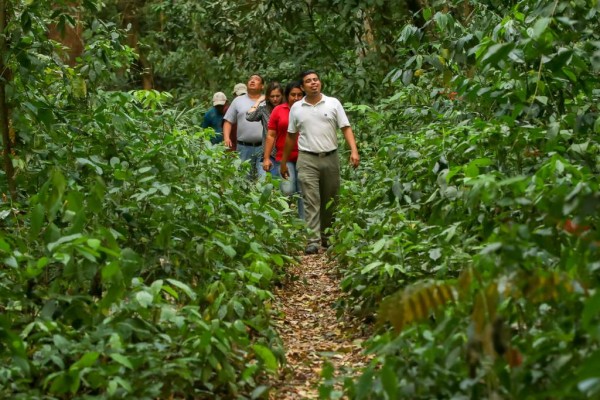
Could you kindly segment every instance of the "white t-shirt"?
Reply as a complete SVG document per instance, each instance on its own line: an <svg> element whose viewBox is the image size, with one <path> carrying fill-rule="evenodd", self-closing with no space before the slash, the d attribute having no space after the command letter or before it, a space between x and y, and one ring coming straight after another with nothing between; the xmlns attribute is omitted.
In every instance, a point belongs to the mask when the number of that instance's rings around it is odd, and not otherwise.
<svg viewBox="0 0 600 400"><path fill-rule="evenodd" d="M293 133L299 132L298 149L302 151L306 151L318 153L331 151L337 149L338 145L337 140L337 130L350 125L349 121L343 108L338 99L322 94L321 100L315 105L306 102L304 98L292 105L289 116L288 132Z"/></svg>
<svg viewBox="0 0 600 400"><path fill-rule="evenodd" d="M250 98L247 94L236 97L232 102L223 118L233 124L237 123L237 140L252 143L262 143L262 123L259 121L248 121L246 118L247 111L254 105L255 101Z"/></svg>

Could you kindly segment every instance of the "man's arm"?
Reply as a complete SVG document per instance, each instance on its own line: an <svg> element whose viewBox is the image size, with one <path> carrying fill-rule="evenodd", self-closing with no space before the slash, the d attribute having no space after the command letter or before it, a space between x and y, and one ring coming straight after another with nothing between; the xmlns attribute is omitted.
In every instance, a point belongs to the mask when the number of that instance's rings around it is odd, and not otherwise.
<svg viewBox="0 0 600 400"><path fill-rule="evenodd" d="M201 126L204 129L209 127L210 125L210 110L206 112L203 118L203 120Z"/></svg>
<svg viewBox="0 0 600 400"><path fill-rule="evenodd" d="M224 145L228 148L232 148L231 133L232 127L232 123L224 119L223 124L223 129Z"/></svg>
<svg viewBox="0 0 600 400"><path fill-rule="evenodd" d="M358 152L354 134L350 126L346 126L341 129L346 141L350 147L351 153L349 160L351 164L354 168L358 167L360 161L360 157Z"/></svg>
<svg viewBox="0 0 600 400"><path fill-rule="evenodd" d="M271 156L270 157L276 138L276 131L272 129L268 129L267 135L264 147L263 164L263 169L266 171L270 171L272 167Z"/></svg>
<svg viewBox="0 0 600 400"><path fill-rule="evenodd" d="M298 136L298 132L294 133L288 132L286 138L280 168L280 173L283 179L288 179L290 175L287 166L287 161L292 150L296 142Z"/></svg>

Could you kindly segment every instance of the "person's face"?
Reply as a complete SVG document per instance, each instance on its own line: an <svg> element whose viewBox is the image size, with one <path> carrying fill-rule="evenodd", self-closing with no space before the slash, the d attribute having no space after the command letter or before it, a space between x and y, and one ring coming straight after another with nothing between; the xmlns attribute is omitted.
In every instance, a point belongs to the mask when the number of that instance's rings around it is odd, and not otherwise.
<svg viewBox="0 0 600 400"><path fill-rule="evenodd" d="M320 93L321 87L321 82L317 74L312 74L306 75L303 79L302 85L304 90L307 95L315 95Z"/></svg>
<svg viewBox="0 0 600 400"><path fill-rule="evenodd" d="M270 93L268 97L269 102L274 106L278 105L282 103L283 95L280 89L275 89L270 92Z"/></svg>
<svg viewBox="0 0 600 400"><path fill-rule="evenodd" d="M300 88L293 88L290 92L288 96L288 103L291 107L295 102L301 100L304 95L304 94Z"/></svg>
<svg viewBox="0 0 600 400"><path fill-rule="evenodd" d="M248 81L247 84L247 88L250 90L255 90L262 91L263 89L263 85L261 77L257 75L252 75Z"/></svg>

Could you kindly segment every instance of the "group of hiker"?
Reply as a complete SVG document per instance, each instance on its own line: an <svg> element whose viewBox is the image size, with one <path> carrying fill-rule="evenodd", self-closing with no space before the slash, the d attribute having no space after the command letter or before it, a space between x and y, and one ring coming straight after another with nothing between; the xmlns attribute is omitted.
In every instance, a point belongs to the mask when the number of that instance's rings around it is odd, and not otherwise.
<svg viewBox="0 0 600 400"><path fill-rule="evenodd" d="M298 208L299 216L304 219L311 232L305 250L305 254L317 254L320 246L328 248L328 230L331 226L340 186L340 168L338 155L337 129L341 130L350 148L350 164L357 168L360 160L354 135L343 107L338 99L321 93L322 85L318 72L309 69L300 74L299 80L290 82L283 88L279 82L271 82L265 87L264 78L258 74L252 74L246 84L237 84L234 88L235 97L229 105L225 93L218 92L213 95L213 106L205 115L202 128L214 128L215 136L210 140L214 144L222 142L227 148L237 151L241 160L250 162L252 169L249 177L258 176L260 180L268 173L274 177L281 178L281 191L288 196L299 194Z"/></svg>

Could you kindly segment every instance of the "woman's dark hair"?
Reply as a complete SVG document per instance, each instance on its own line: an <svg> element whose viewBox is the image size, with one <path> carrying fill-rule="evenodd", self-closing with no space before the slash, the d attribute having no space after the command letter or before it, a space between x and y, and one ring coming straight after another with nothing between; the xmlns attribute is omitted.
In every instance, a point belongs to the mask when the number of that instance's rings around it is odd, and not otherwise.
<svg viewBox="0 0 600 400"><path fill-rule="evenodd" d="M292 81L287 84L285 90L285 99L284 99L287 103L287 100L291 92L294 88L298 88L304 92L302 89L302 82L297 80L296 81Z"/></svg>
<svg viewBox="0 0 600 400"><path fill-rule="evenodd" d="M283 93L283 89L280 83L276 81L271 81L267 86L265 93L265 99L266 105L269 111L271 111L275 106L271 104L269 97L272 91L279 89L278 90Z"/></svg>

